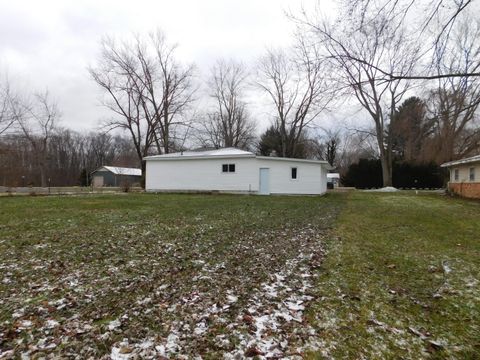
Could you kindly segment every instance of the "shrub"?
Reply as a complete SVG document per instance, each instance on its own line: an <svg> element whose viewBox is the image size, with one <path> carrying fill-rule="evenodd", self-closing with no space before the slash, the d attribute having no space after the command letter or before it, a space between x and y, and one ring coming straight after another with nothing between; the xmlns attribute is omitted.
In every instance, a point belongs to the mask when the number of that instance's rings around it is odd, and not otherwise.
<svg viewBox="0 0 480 360"><path fill-rule="evenodd" d="M415 164L403 162L395 162L393 165L393 186L399 188L439 188L445 185L446 171L434 163L424 164ZM376 159L361 159L358 163L354 164L349 167L346 174L342 177L341 181L344 186L352 186L360 189L373 188L379 188L383 186L383 180L380 160Z"/></svg>
<svg viewBox="0 0 480 360"><path fill-rule="evenodd" d="M349 187L354 187L362 189L369 188L375 188L382 187L383 183L382 178L382 174L381 165L379 160L371 159L359 159L361 160L357 163L350 165L345 175L341 177L341 181L342 185Z"/></svg>
<svg viewBox="0 0 480 360"><path fill-rule="evenodd" d="M130 181L126 180L124 182L123 180L120 186L121 190L126 193L130 192L132 185Z"/></svg>

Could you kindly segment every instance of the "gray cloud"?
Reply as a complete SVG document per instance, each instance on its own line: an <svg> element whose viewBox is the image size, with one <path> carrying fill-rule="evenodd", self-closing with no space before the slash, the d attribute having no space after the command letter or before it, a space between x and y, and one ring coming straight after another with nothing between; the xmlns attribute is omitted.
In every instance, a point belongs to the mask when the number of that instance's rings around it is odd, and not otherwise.
<svg viewBox="0 0 480 360"><path fill-rule="evenodd" d="M205 74L213 62L219 57L233 57L246 62L251 62L261 55L266 46L272 47L287 45L291 40L293 26L285 16L285 10L298 10L301 3L297 0L262 0L227 1L219 0L200 1L194 0L160 1L124 1L106 0L98 1L88 0L75 2L58 0L46 1L24 0L16 2L0 2L0 71L7 71L38 90L49 88L51 93L57 98L63 114L63 124L76 129L94 129L100 120L109 114L98 105L99 91L89 78L86 67L96 61L99 40L106 34L124 38L133 32L145 33L159 27L165 31L170 41L179 43L179 55L184 62L196 62L201 74ZM305 0L303 5L313 7L317 0ZM330 4L326 2L324 7L329 8Z"/></svg>

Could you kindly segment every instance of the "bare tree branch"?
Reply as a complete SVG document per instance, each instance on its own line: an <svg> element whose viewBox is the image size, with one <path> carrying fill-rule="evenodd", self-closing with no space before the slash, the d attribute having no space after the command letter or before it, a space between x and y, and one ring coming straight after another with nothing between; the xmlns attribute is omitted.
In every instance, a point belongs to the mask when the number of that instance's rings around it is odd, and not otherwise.
<svg viewBox="0 0 480 360"><path fill-rule="evenodd" d="M211 97L214 103L213 110L206 114L200 122L199 136L199 140L202 145L208 147L212 146L216 148L225 147L234 147L247 149L252 147L255 136L256 125L249 117L246 104L244 100L244 93L248 74L243 64L231 60L227 61L223 60L219 60L212 68L210 78L208 84Z"/></svg>

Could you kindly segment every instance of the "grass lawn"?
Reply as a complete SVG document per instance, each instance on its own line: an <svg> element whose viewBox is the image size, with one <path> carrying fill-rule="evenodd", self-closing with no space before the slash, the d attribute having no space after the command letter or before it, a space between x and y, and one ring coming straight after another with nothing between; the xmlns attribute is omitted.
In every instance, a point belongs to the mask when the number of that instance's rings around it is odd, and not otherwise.
<svg viewBox="0 0 480 360"><path fill-rule="evenodd" d="M271 197L220 195L129 194L58 197L16 197L0 199L0 358L56 356L83 359L88 357L114 359L174 357L239 359L246 356L372 359L395 358L477 358L480 348L480 203L431 195L355 192L317 197Z"/></svg>
<svg viewBox="0 0 480 360"><path fill-rule="evenodd" d="M480 203L443 197L438 195L386 194L356 192L349 195L348 204L340 216L334 235L327 242L327 255L317 284L321 296L309 310L310 319L316 321L315 327L319 335L319 351L312 354L313 359L325 355L340 359L430 358L439 359L480 359Z"/></svg>
<svg viewBox="0 0 480 360"><path fill-rule="evenodd" d="M121 194L117 195L65 197L14 197L0 199L0 357L40 356L49 354L82 359L89 357L122 359L131 357L152 358L200 355L204 358L240 358L246 355L265 354L284 356L301 352L316 333L304 320L304 308L314 298L316 269L322 260L324 240L344 202L343 197L284 197L183 195Z"/></svg>

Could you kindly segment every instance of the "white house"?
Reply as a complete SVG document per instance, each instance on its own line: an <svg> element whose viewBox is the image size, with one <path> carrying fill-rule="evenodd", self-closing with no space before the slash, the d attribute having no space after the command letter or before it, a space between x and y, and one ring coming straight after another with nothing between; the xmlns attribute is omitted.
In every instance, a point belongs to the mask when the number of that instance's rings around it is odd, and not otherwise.
<svg viewBox="0 0 480 360"><path fill-rule="evenodd" d="M239 193L270 194L322 194L326 192L327 185L327 171L330 167L327 161L257 156L254 153L233 148L225 148L216 150L198 152L192 151L146 157L146 182L145 187L147 191L213 191Z"/></svg>

